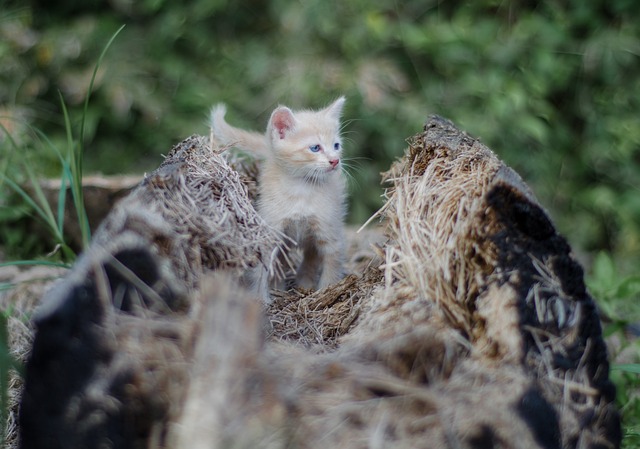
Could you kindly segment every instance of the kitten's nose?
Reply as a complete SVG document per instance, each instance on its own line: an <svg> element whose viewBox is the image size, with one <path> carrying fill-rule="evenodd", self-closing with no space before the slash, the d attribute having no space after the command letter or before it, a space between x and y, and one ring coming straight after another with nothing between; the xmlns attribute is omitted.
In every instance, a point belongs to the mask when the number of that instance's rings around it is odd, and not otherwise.
<svg viewBox="0 0 640 449"><path fill-rule="evenodd" d="M339 163L339 159L332 159L334 160L329 160L329 162L334 169Z"/></svg>

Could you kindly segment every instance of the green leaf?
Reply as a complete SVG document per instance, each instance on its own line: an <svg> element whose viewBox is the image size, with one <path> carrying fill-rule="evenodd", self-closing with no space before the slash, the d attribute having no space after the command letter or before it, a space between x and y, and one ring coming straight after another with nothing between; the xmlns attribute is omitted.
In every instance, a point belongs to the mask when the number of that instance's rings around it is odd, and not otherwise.
<svg viewBox="0 0 640 449"><path fill-rule="evenodd" d="M606 296L611 294L616 287L617 283L617 278L616 269L612 259L608 253L602 251L597 254L594 260L592 269L593 275L589 286L596 294L596 296Z"/></svg>
<svg viewBox="0 0 640 449"><path fill-rule="evenodd" d="M615 294L616 298L630 299L635 296L640 295L640 274L635 276L631 276L624 279L620 283L617 287Z"/></svg>
<svg viewBox="0 0 640 449"><path fill-rule="evenodd" d="M612 371L613 370L618 370L630 373L636 374L640 374L640 364L615 364L611 366Z"/></svg>

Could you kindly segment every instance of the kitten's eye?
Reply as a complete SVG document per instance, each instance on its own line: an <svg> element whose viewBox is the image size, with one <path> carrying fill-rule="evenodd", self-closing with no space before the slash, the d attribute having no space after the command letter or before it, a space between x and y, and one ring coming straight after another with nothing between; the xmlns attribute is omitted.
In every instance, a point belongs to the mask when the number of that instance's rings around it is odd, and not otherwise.
<svg viewBox="0 0 640 449"><path fill-rule="evenodd" d="M336 143L338 142L334 143L334 150L338 151L340 148L340 143Z"/></svg>
<svg viewBox="0 0 640 449"><path fill-rule="evenodd" d="M320 145L316 145L318 144L309 146L309 150L315 153L320 151Z"/></svg>

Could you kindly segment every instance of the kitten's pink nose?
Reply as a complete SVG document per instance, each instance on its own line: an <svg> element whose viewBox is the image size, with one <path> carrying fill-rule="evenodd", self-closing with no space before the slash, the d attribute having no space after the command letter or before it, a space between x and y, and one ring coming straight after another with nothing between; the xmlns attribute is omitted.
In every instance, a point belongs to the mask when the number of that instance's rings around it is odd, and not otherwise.
<svg viewBox="0 0 640 449"><path fill-rule="evenodd" d="M339 163L339 159L332 159L334 160L329 160L329 162L334 169Z"/></svg>

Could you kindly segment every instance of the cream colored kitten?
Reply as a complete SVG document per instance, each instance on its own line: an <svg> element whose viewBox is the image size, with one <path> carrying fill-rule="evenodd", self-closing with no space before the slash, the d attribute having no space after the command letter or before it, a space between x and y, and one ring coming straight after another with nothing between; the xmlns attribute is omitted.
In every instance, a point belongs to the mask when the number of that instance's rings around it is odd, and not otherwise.
<svg viewBox="0 0 640 449"><path fill-rule="evenodd" d="M340 137L340 118L345 100L343 96L326 108L318 111L293 111L284 106L277 107L271 115L265 134L250 132L230 126L224 119L226 108L221 104L214 106L211 116L212 138L219 144L238 147L264 159L259 176L259 193L257 209L266 222L293 240L302 251L302 261L296 271L296 284L305 288L322 288L338 281L344 276L344 254L345 250L344 221L346 210L346 183L342 168L342 145ZM259 275L262 291L266 290L266 274L263 270ZM286 256L281 252L281 260Z"/></svg>

